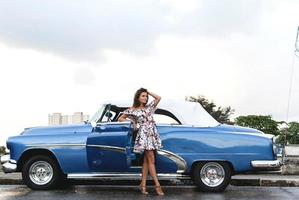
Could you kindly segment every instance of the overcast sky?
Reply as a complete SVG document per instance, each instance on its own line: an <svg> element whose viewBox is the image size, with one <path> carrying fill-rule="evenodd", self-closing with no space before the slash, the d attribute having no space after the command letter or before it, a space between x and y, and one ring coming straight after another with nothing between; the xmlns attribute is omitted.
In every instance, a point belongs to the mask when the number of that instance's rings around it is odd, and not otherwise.
<svg viewBox="0 0 299 200"><path fill-rule="evenodd" d="M165 98L184 99L185 96L196 95L204 95L220 106L230 106L236 110L234 117L251 114L272 115L275 120L285 120L292 61L297 29L299 25L299 0L142 0L74 0L70 1L54 0L18 0L0 0L0 145L4 144L7 137L11 135L18 135L25 127L47 125L48 113L59 112L69 115L78 110L91 115L103 99L132 99L136 90L143 87ZM299 121L299 59L295 59L295 68L290 107L289 120Z"/></svg>

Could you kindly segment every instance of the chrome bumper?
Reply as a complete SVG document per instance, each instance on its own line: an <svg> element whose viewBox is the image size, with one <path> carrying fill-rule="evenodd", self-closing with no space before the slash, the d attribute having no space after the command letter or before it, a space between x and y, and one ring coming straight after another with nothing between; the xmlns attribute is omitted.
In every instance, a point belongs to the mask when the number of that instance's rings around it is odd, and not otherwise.
<svg viewBox="0 0 299 200"><path fill-rule="evenodd" d="M280 169L281 165L282 167L282 162L279 160L253 160L255 161L251 161L251 164L253 168L257 169L274 170Z"/></svg>
<svg viewBox="0 0 299 200"><path fill-rule="evenodd" d="M1 162L2 167L4 172L7 173L15 172L17 169L17 164L15 160L10 159L10 155L8 154L6 155L1 156L0 160Z"/></svg>

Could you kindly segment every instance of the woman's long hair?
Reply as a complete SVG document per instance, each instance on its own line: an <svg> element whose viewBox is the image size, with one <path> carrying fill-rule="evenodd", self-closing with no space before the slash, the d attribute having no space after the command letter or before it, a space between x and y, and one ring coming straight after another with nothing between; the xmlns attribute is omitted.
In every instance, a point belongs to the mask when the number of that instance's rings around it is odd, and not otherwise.
<svg viewBox="0 0 299 200"><path fill-rule="evenodd" d="M142 92L146 92L147 94L147 89L141 87L141 88L136 91L134 97L133 107L135 107L135 108L140 106L141 102L140 104L139 98ZM148 101L148 98L147 99L146 105ZM148 97L148 94L147 96Z"/></svg>

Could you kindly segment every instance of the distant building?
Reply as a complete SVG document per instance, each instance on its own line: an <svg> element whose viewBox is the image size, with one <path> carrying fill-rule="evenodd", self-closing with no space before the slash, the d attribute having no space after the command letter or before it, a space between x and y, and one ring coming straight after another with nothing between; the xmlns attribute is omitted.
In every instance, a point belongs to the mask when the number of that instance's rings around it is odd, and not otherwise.
<svg viewBox="0 0 299 200"><path fill-rule="evenodd" d="M84 121L89 119L89 115L84 115L83 112L76 112L72 115L63 115L60 113L53 113L48 115L48 125L58 125L75 124L79 124L84 122Z"/></svg>
<svg viewBox="0 0 299 200"><path fill-rule="evenodd" d="M62 115L61 118L61 124L70 124L71 123L70 118L72 118L67 115Z"/></svg>

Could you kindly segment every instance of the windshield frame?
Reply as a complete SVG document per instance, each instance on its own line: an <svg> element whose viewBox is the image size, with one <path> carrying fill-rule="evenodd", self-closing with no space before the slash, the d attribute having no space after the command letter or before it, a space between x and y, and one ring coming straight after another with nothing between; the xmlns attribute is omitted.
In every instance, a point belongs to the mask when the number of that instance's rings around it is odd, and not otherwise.
<svg viewBox="0 0 299 200"><path fill-rule="evenodd" d="M91 126L96 126L97 122L103 117L105 111L108 104L100 104L100 108L89 118L88 122L89 122L93 125Z"/></svg>

